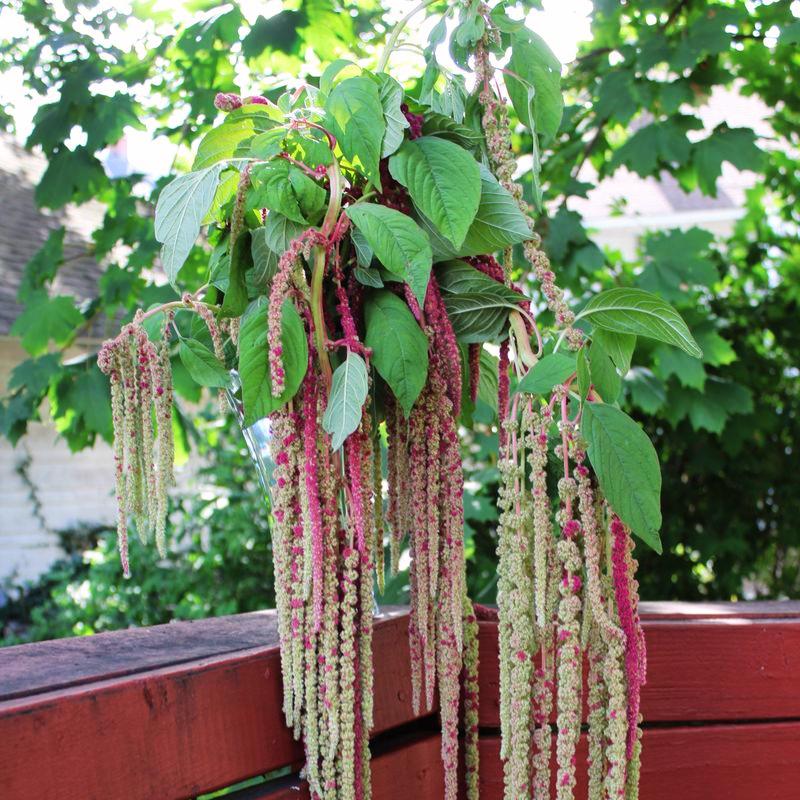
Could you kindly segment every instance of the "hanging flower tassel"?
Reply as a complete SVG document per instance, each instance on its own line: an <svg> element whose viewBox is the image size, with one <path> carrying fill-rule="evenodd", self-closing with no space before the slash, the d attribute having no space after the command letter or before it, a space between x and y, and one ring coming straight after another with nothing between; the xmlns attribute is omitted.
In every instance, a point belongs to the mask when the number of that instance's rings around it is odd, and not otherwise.
<svg viewBox="0 0 800 800"><path fill-rule="evenodd" d="M628 762L636 762L635 770L638 774L638 765L640 706L640 693L646 679L646 656L644 646L644 639L638 614L637 600L638 584L635 579L636 562L632 556L633 543L629 532L617 516L613 515L611 519L610 530L612 541L612 571L615 599L620 625L625 635L625 666L627 690L627 717L626 758ZM633 785L638 784L638 779L627 781Z"/></svg>
<svg viewBox="0 0 800 800"><path fill-rule="evenodd" d="M524 470L521 459L516 406L504 424L506 448L500 460L501 485L499 503L501 510L498 529L498 575L499 639L501 674L501 718L506 800L529 796L531 789L531 722L534 642L535 638L532 608L533 583L530 567L530 545L526 533L530 508L524 488Z"/></svg>
<svg viewBox="0 0 800 800"><path fill-rule="evenodd" d="M463 679L464 713L463 717L464 737L464 763L466 800L479 800L479 691L478 674L479 642L478 638L479 628L473 605L465 592L463 598L464 631Z"/></svg>
<svg viewBox="0 0 800 800"><path fill-rule="evenodd" d="M105 342L98 353L98 367L110 378L115 443L114 448L116 491L118 506L118 546L124 575L130 577L127 516L133 516L140 538L145 543L154 532L159 554L165 555L165 532L169 488L174 482L173 472L174 450L172 427L172 381L168 342L172 316L166 313L160 344L153 344L140 324L141 312L133 322L125 326L116 338Z"/></svg>

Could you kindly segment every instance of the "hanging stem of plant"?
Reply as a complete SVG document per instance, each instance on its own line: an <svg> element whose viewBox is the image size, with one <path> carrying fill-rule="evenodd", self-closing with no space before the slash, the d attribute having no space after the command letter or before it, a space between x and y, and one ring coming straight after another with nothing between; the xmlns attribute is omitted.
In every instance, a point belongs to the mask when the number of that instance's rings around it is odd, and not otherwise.
<svg viewBox="0 0 800 800"><path fill-rule="evenodd" d="M327 247L321 244L313 247L313 264L311 284L311 311L314 324L314 338L321 369L326 385L330 390L332 379L332 370L327 350L327 334L325 328L323 305L323 282L327 257ZM340 212L343 185L342 176L335 158L327 171L330 184L330 196L329 205L321 227L321 233L326 239L330 237L336 224Z"/></svg>
<svg viewBox="0 0 800 800"><path fill-rule="evenodd" d="M416 14L435 2L437 0L424 0L420 4L416 6L403 17L398 22L392 30L379 60L376 70L379 73L384 72L390 57L397 45L397 42L403 30L408 23Z"/></svg>

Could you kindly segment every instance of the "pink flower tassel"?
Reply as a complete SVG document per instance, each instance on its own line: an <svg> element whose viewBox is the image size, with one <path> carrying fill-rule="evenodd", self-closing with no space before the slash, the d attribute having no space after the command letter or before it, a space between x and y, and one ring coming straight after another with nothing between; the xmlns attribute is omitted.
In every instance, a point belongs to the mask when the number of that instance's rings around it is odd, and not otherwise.
<svg viewBox="0 0 800 800"><path fill-rule="evenodd" d="M305 378L303 390L304 438L304 453L305 457L304 472L308 505L312 547L311 558L313 623L314 633L319 632L322 620L323 604L323 527L319 496L318 457L317 447L318 437L318 393L316 376L311 371Z"/></svg>
<svg viewBox="0 0 800 800"><path fill-rule="evenodd" d="M626 758L631 759L637 739L641 688L644 683L644 641L632 590L632 581L630 548L632 544L629 534L620 519L616 515L611 519L612 549L612 568L615 597L620 623L625 635L625 667L628 691L628 706L627 710L628 726L626 745Z"/></svg>

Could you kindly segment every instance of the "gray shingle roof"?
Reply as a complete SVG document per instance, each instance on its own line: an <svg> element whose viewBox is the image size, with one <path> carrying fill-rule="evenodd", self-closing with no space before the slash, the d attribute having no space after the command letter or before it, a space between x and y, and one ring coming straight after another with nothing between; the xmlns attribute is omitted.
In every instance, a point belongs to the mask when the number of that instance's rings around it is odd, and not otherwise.
<svg viewBox="0 0 800 800"><path fill-rule="evenodd" d="M90 256L81 256L91 244L91 232L100 224L103 214L103 205L93 202L56 211L37 208L34 199L34 189L46 166L46 160L41 156L27 151L8 134L0 133L0 335L7 334L22 308L15 300L25 265L44 243L51 230L64 224L66 230L64 250L66 262L61 268L54 283L53 293L68 294L82 300L95 295L97 281L102 272L101 266Z"/></svg>

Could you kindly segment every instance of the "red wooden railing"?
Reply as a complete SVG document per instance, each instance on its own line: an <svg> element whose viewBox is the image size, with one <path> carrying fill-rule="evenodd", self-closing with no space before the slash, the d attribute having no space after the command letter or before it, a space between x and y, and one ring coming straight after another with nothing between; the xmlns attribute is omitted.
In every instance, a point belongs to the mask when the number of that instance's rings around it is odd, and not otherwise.
<svg viewBox="0 0 800 800"><path fill-rule="evenodd" d="M180 800L284 768L294 772L302 765L301 749L283 725L278 650L273 612L263 612L0 649L0 800ZM800 797L800 603L708 604L645 603L642 610L648 645L648 682L643 695L645 722L641 800L767 800ZM394 608L384 612L375 628L375 718L373 745L373 786L375 800L441 800L443 783L436 716L415 717L411 711L406 611ZM480 651L481 799L502 798L502 767L499 761L498 674L495 623L481 622ZM288 800L308 797L294 774L230 795L238 800ZM585 796L584 774L576 796Z"/></svg>

